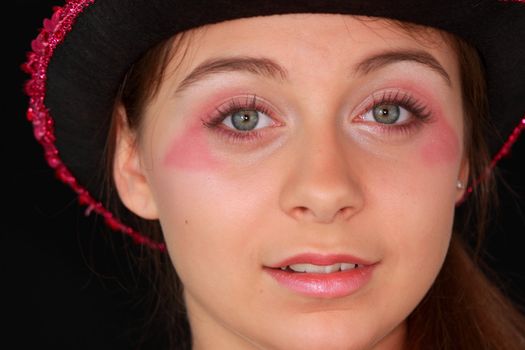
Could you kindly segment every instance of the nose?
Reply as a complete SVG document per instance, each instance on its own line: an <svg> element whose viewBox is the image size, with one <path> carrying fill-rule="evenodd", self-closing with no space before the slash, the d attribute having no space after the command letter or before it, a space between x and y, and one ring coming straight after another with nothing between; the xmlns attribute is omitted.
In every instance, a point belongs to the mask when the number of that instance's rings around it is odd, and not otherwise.
<svg viewBox="0 0 525 350"><path fill-rule="evenodd" d="M289 164L290 170L280 193L280 204L283 211L295 220L328 224L340 220L347 220L360 211L363 206L364 198L358 168L352 166L352 157L348 149L349 145L345 145L335 133L323 133L319 129L300 141L294 149L293 164Z"/></svg>

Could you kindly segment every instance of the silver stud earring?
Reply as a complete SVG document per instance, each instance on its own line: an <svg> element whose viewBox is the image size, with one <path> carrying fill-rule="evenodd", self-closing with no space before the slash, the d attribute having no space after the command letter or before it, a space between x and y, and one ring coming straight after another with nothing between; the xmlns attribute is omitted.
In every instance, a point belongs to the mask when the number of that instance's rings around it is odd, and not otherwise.
<svg viewBox="0 0 525 350"><path fill-rule="evenodd" d="M460 190L464 188L464 185L462 181L458 180L456 184L456 188Z"/></svg>

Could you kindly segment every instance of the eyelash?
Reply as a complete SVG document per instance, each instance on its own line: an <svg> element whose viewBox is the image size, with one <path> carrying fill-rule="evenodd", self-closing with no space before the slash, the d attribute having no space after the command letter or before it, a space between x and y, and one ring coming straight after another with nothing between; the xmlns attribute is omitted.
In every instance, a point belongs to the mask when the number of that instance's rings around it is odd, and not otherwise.
<svg viewBox="0 0 525 350"><path fill-rule="evenodd" d="M210 117L202 120L202 124L206 127L226 137L228 142L233 143L245 143L253 142L263 137L264 131L259 130L247 131L235 131L230 128L221 126L223 121L229 116L237 112L245 110L254 110L272 117L273 113L271 109L259 100L256 95L239 98L234 98L222 105L216 108ZM386 91L378 95L373 95L372 100L362 112L358 114L358 118L362 117L376 106L389 104L396 105L405 109L413 116L408 122L400 124L382 125L378 122L374 123L374 127L380 128L381 132L389 134L393 133L402 134L407 134L424 123L429 122L432 118L432 114L425 104L417 100L408 93L400 91Z"/></svg>
<svg viewBox="0 0 525 350"><path fill-rule="evenodd" d="M372 97L372 101L367 105L361 113L359 113L357 118L363 117L368 112L378 105L395 105L404 109L412 115L412 118L407 122L399 124L386 125L378 122L374 123L374 127L382 129L380 130L389 134L394 133L406 134L425 123L432 121L432 112L425 104L417 100L411 95L409 93L397 90L389 90L391 91L386 91Z"/></svg>
<svg viewBox="0 0 525 350"><path fill-rule="evenodd" d="M259 129L252 131L247 131L243 132L234 130L226 127L221 126L222 122L229 116L237 112L245 110L255 110L271 117L275 120L272 110L258 99L256 95L254 95L241 98L234 98L227 102L227 103L216 108L209 120L202 120L203 125L208 128L218 132L227 138L227 141L232 143L251 142L255 141L261 138L264 134Z"/></svg>

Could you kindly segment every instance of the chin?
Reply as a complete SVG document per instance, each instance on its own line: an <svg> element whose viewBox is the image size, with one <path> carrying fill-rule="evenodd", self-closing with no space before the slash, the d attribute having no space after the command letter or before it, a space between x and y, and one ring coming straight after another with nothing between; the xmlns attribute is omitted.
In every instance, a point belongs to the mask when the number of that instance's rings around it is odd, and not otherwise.
<svg viewBox="0 0 525 350"><path fill-rule="evenodd" d="M290 337L289 341L285 341L276 347L269 347L281 350L317 350L321 349L326 350L362 350L373 349L374 341L362 337L351 330L347 329L345 335L335 334L333 332L329 332L321 334L307 334L307 332L303 332Z"/></svg>
<svg viewBox="0 0 525 350"><path fill-rule="evenodd" d="M380 332L377 335L378 329L370 329L361 324L360 326L354 326L350 325L340 318L328 321L321 320L313 324L295 325L294 328L283 329L281 334L276 341L280 344L269 344L266 348L282 350L368 350L377 349L378 343L391 342L387 339L392 332ZM384 349L390 349L393 347L388 346Z"/></svg>

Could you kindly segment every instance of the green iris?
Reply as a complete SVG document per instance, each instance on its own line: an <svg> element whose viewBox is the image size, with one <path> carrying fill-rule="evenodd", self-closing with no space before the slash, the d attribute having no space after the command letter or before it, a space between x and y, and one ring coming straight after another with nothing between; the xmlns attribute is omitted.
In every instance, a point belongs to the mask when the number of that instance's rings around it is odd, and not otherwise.
<svg viewBox="0 0 525 350"><path fill-rule="evenodd" d="M390 104L385 104L383 105L378 105L373 108L373 116L375 120L380 123L387 124L393 124L399 119L400 115L400 107L396 105Z"/></svg>
<svg viewBox="0 0 525 350"><path fill-rule="evenodd" d="M231 118L233 126L237 129L243 131L249 131L253 129L257 126L259 119L259 115L258 111L254 110L240 110L240 111L233 113Z"/></svg>

